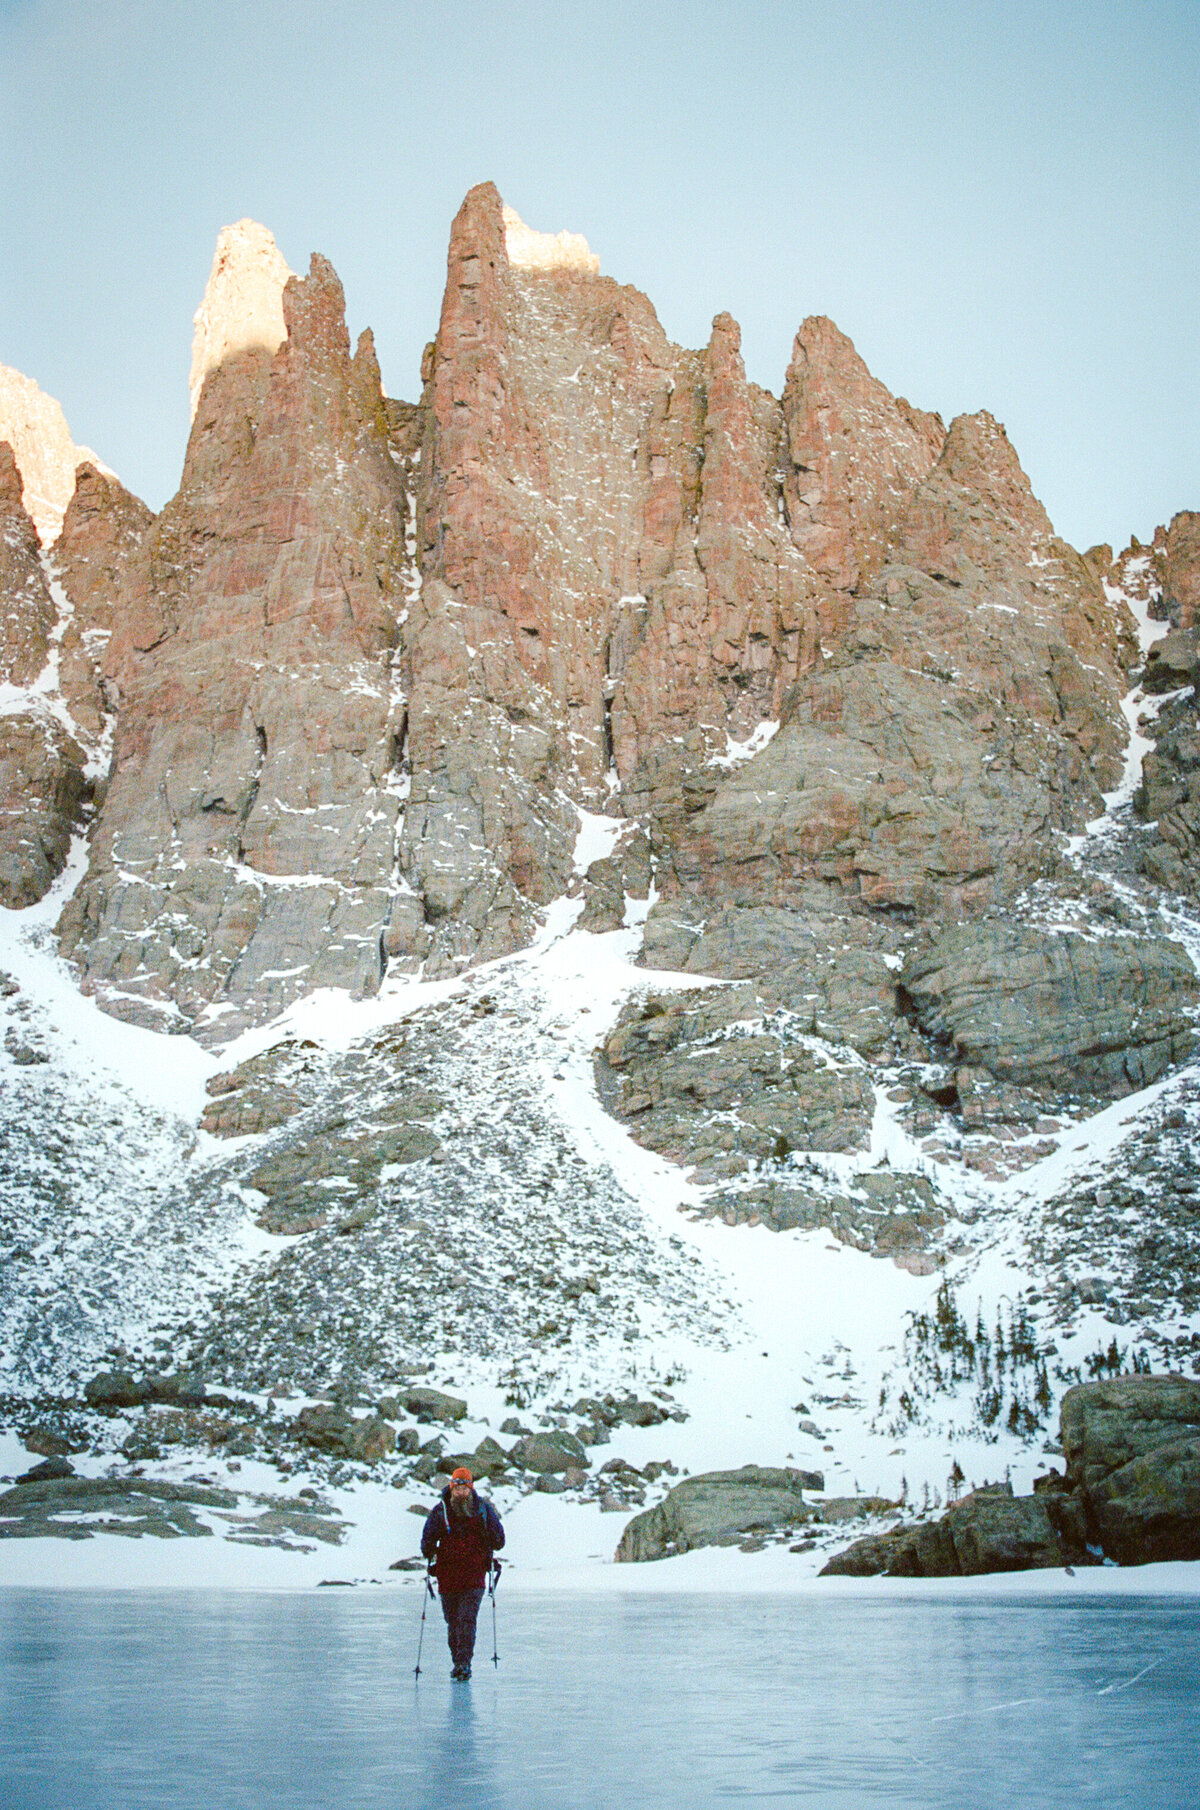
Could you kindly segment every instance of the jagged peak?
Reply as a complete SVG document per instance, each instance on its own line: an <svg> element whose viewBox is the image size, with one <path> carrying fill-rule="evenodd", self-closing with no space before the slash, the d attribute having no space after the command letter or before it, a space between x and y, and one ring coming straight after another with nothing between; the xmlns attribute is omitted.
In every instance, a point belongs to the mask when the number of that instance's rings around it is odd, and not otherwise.
<svg viewBox="0 0 1200 1810"><path fill-rule="evenodd" d="M513 208L505 203L502 209L506 253L511 266L518 269L543 271L561 269L592 276L600 275L600 259L590 249L586 239L580 234L563 230L555 234L540 232L526 225Z"/></svg>
<svg viewBox="0 0 1200 1810"><path fill-rule="evenodd" d="M48 546L58 537L66 509L74 492L78 464L89 461L111 478L114 474L91 449L74 443L61 405L32 380L11 367L0 365L0 440L10 443L23 486L23 506L35 524L42 546Z"/></svg>
<svg viewBox="0 0 1200 1810"><path fill-rule="evenodd" d="M279 251L269 229L247 218L222 229L218 236L211 272L203 299L194 316L193 350L189 381L192 418L206 377L230 355L258 347L274 352L286 337L282 291L293 274Z"/></svg>

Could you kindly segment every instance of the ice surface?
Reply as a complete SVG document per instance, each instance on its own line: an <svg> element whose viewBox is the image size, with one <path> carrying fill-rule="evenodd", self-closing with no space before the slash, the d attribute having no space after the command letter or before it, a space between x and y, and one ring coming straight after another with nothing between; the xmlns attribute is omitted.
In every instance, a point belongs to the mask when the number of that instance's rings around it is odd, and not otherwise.
<svg viewBox="0 0 1200 1810"><path fill-rule="evenodd" d="M7 1810L264 1810L327 1810L331 1803L398 1810L464 1802L477 1810L594 1810L648 1804L679 1810L724 1803L808 1802L827 1810L1055 1809L1084 1802L1178 1810L1194 1801L1194 1715L1200 1606L1194 1600L1009 1595L999 1605L975 1594L922 1591L805 1597L758 1594L738 1598L506 1596L501 1588L494 1631L485 1601L470 1684L451 1684L440 1614L430 1607L415 1679L421 1598L418 1590L323 1591L307 1597L16 1592L0 1600L0 1791Z"/></svg>

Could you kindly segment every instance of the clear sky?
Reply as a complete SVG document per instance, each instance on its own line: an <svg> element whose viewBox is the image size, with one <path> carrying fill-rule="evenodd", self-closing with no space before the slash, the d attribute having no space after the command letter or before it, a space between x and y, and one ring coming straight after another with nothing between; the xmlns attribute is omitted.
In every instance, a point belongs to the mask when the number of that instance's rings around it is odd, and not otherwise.
<svg viewBox="0 0 1200 1810"><path fill-rule="evenodd" d="M807 313L830 314L892 391L945 416L986 407L1003 422L1058 530L1078 545L1145 537L1180 508L1200 508L1200 0L348 0L0 0L0 355L62 401L72 430L156 508L175 490L186 440L191 327L220 227L246 215L269 225L293 270L322 250L345 283L351 331L374 327L388 393L415 400L421 349L437 328L449 225L468 187L489 178L532 227L583 232L607 273L647 291L674 340L703 345L714 313L728 308L741 323L748 375L779 394L796 328Z"/></svg>

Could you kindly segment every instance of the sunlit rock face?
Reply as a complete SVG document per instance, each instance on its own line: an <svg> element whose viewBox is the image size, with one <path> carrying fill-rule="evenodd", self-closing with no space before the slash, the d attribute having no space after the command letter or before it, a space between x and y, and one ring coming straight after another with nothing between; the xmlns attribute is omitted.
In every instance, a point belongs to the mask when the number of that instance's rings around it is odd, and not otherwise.
<svg viewBox="0 0 1200 1810"><path fill-rule="evenodd" d="M19 373L0 366L0 693L0 898L10 906L25 906L41 899L66 862L72 834L82 827L94 786L106 772L111 717L103 689L99 662L110 631L120 569L144 534L152 514L71 437L61 406Z"/></svg>
<svg viewBox="0 0 1200 1810"><path fill-rule="evenodd" d="M565 231L554 234L542 233L527 226L512 207L505 205L501 208L506 256L511 267L522 270L568 270L591 276L600 275L600 260L590 249L585 238L581 235Z"/></svg>
<svg viewBox="0 0 1200 1810"><path fill-rule="evenodd" d="M405 833L405 860L420 891L435 893L435 961L521 933L531 907L563 890L575 833L571 801L597 805L620 785L624 811L676 820L689 777L778 708L785 685L814 650L813 580L786 532L779 470L783 425L779 403L745 381L735 322L719 316L707 349L688 353L670 343L646 297L601 275L578 247L539 239L531 255L490 184L471 192L453 227L441 327L428 359L418 525L425 589L411 632L413 801Z"/></svg>
<svg viewBox="0 0 1200 1810"><path fill-rule="evenodd" d="M890 533L917 483L929 472L943 450L945 431L940 417L913 409L904 399L897 400L870 373L848 338L825 317L810 317L799 329L784 386L782 405L786 427L785 493L791 538L833 592L850 592L882 566Z"/></svg>
<svg viewBox="0 0 1200 1810"><path fill-rule="evenodd" d="M282 293L292 273L277 248L272 234L264 227L246 218L220 232L206 292L194 317L193 347L189 386L193 420L206 378L235 354L261 349L274 353L287 336Z"/></svg>
<svg viewBox="0 0 1200 1810"><path fill-rule="evenodd" d="M152 1024L225 1031L273 1011L307 986L336 983L360 992L377 984L393 887L395 828L401 793L403 706L392 674L403 560L401 484L389 450L387 422L369 335L350 356L340 283L325 261L315 257L307 279L289 279L283 301L287 337L276 351L260 344L232 352L204 378L179 491L150 529L123 583L105 665L119 705L112 777L92 845L89 872L61 922L63 945L107 1004Z"/></svg>
<svg viewBox="0 0 1200 1810"><path fill-rule="evenodd" d="M83 460L99 466L98 456L73 441L61 404L20 372L0 364L0 439L11 446L22 481L21 500L36 529L42 546L49 546L57 537L74 488L76 469Z"/></svg>
<svg viewBox="0 0 1200 1810"><path fill-rule="evenodd" d="M804 321L778 398L746 380L737 322L721 313L703 349L674 346L645 296L607 276L580 235L533 231L485 183L469 193L451 228L444 303L416 405L384 398L369 334L351 356L337 276L317 257L305 279L290 277L268 232L245 221L223 233L196 327L194 421L179 493L151 525L85 473L61 556L64 585L103 649L103 709L116 714L113 767L84 883L63 918L63 944L113 1009L220 1037L320 983L370 992L388 966L436 975L525 946L551 900L582 889L589 928L622 921L626 890L659 891L659 916L708 901L720 910L864 915L879 926L996 908L1058 865L1058 837L1081 827L1120 772L1130 620L1101 590L1099 553L1085 562L1055 536L1000 426L984 414L943 423L887 392L829 320ZM580 809L626 818L630 833L588 878L574 872ZM853 940L877 967L895 941L884 929Z"/></svg>

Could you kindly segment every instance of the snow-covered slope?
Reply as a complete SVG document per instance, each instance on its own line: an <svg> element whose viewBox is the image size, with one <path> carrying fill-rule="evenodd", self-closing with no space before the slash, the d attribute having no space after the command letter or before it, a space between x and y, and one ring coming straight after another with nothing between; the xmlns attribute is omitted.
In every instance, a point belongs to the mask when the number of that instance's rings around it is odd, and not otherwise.
<svg viewBox="0 0 1200 1810"><path fill-rule="evenodd" d="M594 1052L630 994L724 984L636 966L641 924L599 936L575 928L579 902L552 907L535 947L451 981L393 981L368 1003L320 993L215 1056L192 1043L119 1024L80 997L54 950L51 927L78 867L41 906L0 921L3 1020L4 1232L0 1373L9 1428L65 1427L85 1475L110 1471L139 1417L86 1413L81 1386L102 1364L203 1373L206 1383L268 1416L243 1451L159 1448L155 1476L204 1475L246 1491L312 1475L355 1525L344 1561L321 1551L257 1554L262 1579L376 1574L415 1532L397 1511L429 1500L430 1485L394 1458L373 1469L281 1452L268 1427L328 1393L364 1407L412 1374L469 1402L450 1446L467 1451L514 1415L523 1425L578 1426L577 1398L628 1395L660 1402L664 1417L652 1426L617 1425L590 1459L673 1465L602 1511L595 1485L551 1496L495 1486L529 1575L606 1564L632 1507L660 1496L675 1474L756 1464L822 1470L827 1492L935 1505L961 1484L1009 1476L1020 1490L1053 1458L1058 1396L1069 1382L1134 1364L1194 1368L1200 1337L1195 1288L1200 1252L1188 1176L1197 1171L1200 1063L1037 1141L1048 1153L999 1180L964 1164L953 1140L934 1158L897 1124L886 1067L872 1074L878 1108L869 1148L856 1156L795 1154L852 1187L856 1173L884 1169L926 1176L950 1215L936 1266L923 1276L840 1243L826 1230L777 1232L705 1216L707 1190L635 1141L597 1097ZM7 1577L245 1577L246 1551L221 1558L214 1542L101 1541L89 1555L45 1539L0 1545ZM362 1176L325 1161L330 1214L307 1231L265 1232L263 1179L286 1175L290 1152L369 1149L398 1124L427 1138ZM1129 856L1131 774L1071 856L1109 879L1135 919L1169 909L1139 888ZM264 1130L220 1138L197 1128L208 1082L237 1071L287 1109ZM1172 908L1169 930L1200 957L1200 923ZM659 1582L713 1573L683 1558L651 1568ZM789 1557L794 1576L809 1575L829 1538ZM1045 922L1058 905L1034 891L1023 909ZM7 1469L20 1470L23 1453L9 1434ZM606 825L590 818L583 832L598 848Z"/></svg>

